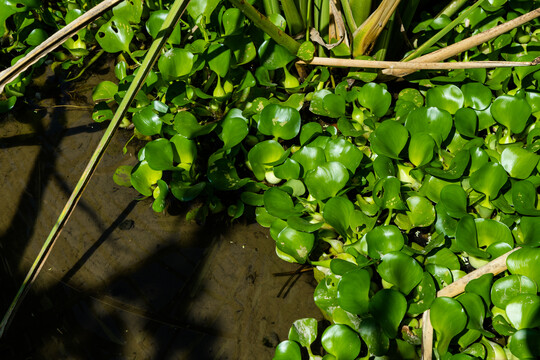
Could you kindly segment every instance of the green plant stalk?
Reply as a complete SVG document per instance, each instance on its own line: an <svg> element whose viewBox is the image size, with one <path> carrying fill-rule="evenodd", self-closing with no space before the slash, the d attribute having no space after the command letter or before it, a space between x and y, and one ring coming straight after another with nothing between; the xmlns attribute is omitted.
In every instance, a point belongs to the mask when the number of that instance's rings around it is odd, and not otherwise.
<svg viewBox="0 0 540 360"><path fill-rule="evenodd" d="M387 54L391 36L392 35L395 22L395 12L391 17L387 24L385 28L379 37L376 43L373 58L378 61L384 61Z"/></svg>
<svg viewBox="0 0 540 360"><path fill-rule="evenodd" d="M351 34L353 34L357 27L361 25L369 16L371 12L372 0L346 0L342 2L348 2L350 7L352 16L356 25L354 30L351 30ZM345 20L349 23L349 18ZM343 4L342 7L344 9Z"/></svg>
<svg viewBox="0 0 540 360"><path fill-rule="evenodd" d="M263 0L263 4L265 11L266 16L269 16L273 14L277 14L281 15L281 13L278 0Z"/></svg>
<svg viewBox="0 0 540 360"><path fill-rule="evenodd" d="M304 23L300 14L295 4L294 0L281 0L281 2L286 21L290 31L291 35L295 35L301 32L304 28Z"/></svg>
<svg viewBox="0 0 540 360"><path fill-rule="evenodd" d="M310 5L309 0L295 0L296 7L298 10L302 19L306 19L304 21L305 28L309 28L308 5L309 7Z"/></svg>
<svg viewBox="0 0 540 360"><path fill-rule="evenodd" d="M83 75L85 71L101 57L105 51L102 49L98 51L98 52L86 65L77 75L71 78L67 79L66 78L66 82L70 82L77 79L78 78Z"/></svg>
<svg viewBox="0 0 540 360"><path fill-rule="evenodd" d="M229 0L231 4L241 10L243 14L251 20L258 27L271 37L274 41L288 50L291 54L296 55L301 44L295 40L277 27L245 0Z"/></svg>
<svg viewBox="0 0 540 360"><path fill-rule="evenodd" d="M106 150L115 132L125 115L130 104L144 83L146 77L151 70L169 36L187 5L188 0L175 0L162 26L157 38L153 42L146 55L140 69L133 80L108 127L105 132L66 204L40 251L22 284L0 323L0 337L4 334L11 322L19 306L35 281L52 250L55 243L77 204Z"/></svg>
<svg viewBox="0 0 540 360"><path fill-rule="evenodd" d="M348 0L341 0L341 6L350 35L351 34L355 32L357 28L357 25L353 16L350 4Z"/></svg>
<svg viewBox="0 0 540 360"><path fill-rule="evenodd" d="M321 30L319 25L320 21L320 16L322 5L322 0L314 0L313 3L313 9L312 16L313 22L313 26L317 31Z"/></svg>
<svg viewBox="0 0 540 360"><path fill-rule="evenodd" d="M451 17L465 5L468 1L469 0L453 0L434 18L437 18L441 16L441 15L445 15L449 17Z"/></svg>
<svg viewBox="0 0 540 360"><path fill-rule="evenodd" d="M482 4L484 0L479 0L471 6L465 11L461 14L449 24L442 29L436 34L419 47L402 61L409 61L422 55L433 45L460 23L475 9Z"/></svg>

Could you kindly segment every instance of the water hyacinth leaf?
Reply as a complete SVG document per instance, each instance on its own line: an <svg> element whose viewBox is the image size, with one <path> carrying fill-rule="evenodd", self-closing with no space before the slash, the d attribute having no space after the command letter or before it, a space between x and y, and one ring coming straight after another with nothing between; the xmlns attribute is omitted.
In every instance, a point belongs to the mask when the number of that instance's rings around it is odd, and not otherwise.
<svg viewBox="0 0 540 360"><path fill-rule="evenodd" d="M330 264L330 268L333 274L340 275L344 275L350 271L354 271L359 269L359 266L353 262L346 260L338 258L335 258L331 260Z"/></svg>
<svg viewBox="0 0 540 360"><path fill-rule="evenodd" d="M245 204L253 206L262 206L264 205L264 201L263 194L259 194L248 191L244 191L240 196L240 198Z"/></svg>
<svg viewBox="0 0 540 360"><path fill-rule="evenodd" d="M269 214L268 213L264 207L257 207L255 210L255 218L257 222L260 225L264 227L269 228L275 220L279 219Z"/></svg>
<svg viewBox="0 0 540 360"><path fill-rule="evenodd" d="M453 282L453 275L451 270L446 267L438 265L432 264L427 264L424 269L431 274L435 280L437 284L439 289L441 289L447 286Z"/></svg>
<svg viewBox="0 0 540 360"><path fill-rule="evenodd" d="M458 301L454 299L446 297L438 297L432 303L430 311L430 319L437 336L437 350L441 356L447 352L450 341L466 327L468 319L464 309Z"/></svg>
<svg viewBox="0 0 540 360"><path fill-rule="evenodd" d="M379 155L383 155L395 159L400 159L399 155L405 146L409 136L407 129L397 122L390 120L388 120L381 123L370 136L370 139L372 150Z"/></svg>
<svg viewBox="0 0 540 360"><path fill-rule="evenodd" d="M295 161L301 165L303 171L300 175L305 175L310 171L325 163L326 161L324 150L319 147L308 146L304 146L299 150L294 153L291 159Z"/></svg>
<svg viewBox="0 0 540 360"><path fill-rule="evenodd" d="M92 98L94 102L96 102L100 100L105 100L112 99L114 96L118 91L118 85L110 81L102 81L95 87L92 93Z"/></svg>
<svg viewBox="0 0 540 360"><path fill-rule="evenodd" d="M491 162L484 165L470 176L470 186L475 190L486 195L488 200L496 198L500 190L507 181L508 180L508 176L501 164Z"/></svg>
<svg viewBox="0 0 540 360"><path fill-rule="evenodd" d="M484 110L489 107L493 96L491 90L486 86L480 83L469 83L465 84L461 87L464 97L464 106L476 110Z"/></svg>
<svg viewBox="0 0 540 360"><path fill-rule="evenodd" d="M519 214L533 216L540 216L540 211L536 207L536 198L537 198L535 186L530 182L526 180L521 181L517 181L512 184L512 201L515 209Z"/></svg>
<svg viewBox="0 0 540 360"><path fill-rule="evenodd" d="M432 303L435 299L437 290L435 283L432 276L428 272L424 272L423 277L420 283L413 289L412 294L412 300L407 311L410 316L416 316L420 314L429 309Z"/></svg>
<svg viewBox="0 0 540 360"><path fill-rule="evenodd" d="M483 335L487 337L493 337L493 334L485 330L483 326L486 313L484 304L482 299L479 295L472 293L464 293L457 297L457 299L461 304L465 310L468 317L467 328L471 330L475 330L479 332Z"/></svg>
<svg viewBox="0 0 540 360"><path fill-rule="evenodd" d="M227 150L230 149L238 144L248 135L249 129L247 124L245 120L241 118L235 117L228 117L221 123L222 131L219 136L224 143L223 149Z"/></svg>
<svg viewBox="0 0 540 360"><path fill-rule="evenodd" d="M289 140L297 136L300 130L301 122L300 114L297 109L276 104L270 104L264 108L260 114L258 128L260 132L266 135L271 135L277 138L281 138L287 140Z"/></svg>
<svg viewBox="0 0 540 360"><path fill-rule="evenodd" d="M320 124L315 122L309 122L302 126L300 133L300 145L303 145L310 141L315 137L318 135L322 134L323 132L322 128Z"/></svg>
<svg viewBox="0 0 540 360"><path fill-rule="evenodd" d="M142 13L143 11L143 7L142 0L127 0L129 1L124 1L119 4L113 8L113 14L131 23L136 24L140 22Z"/></svg>
<svg viewBox="0 0 540 360"><path fill-rule="evenodd" d="M323 278L319 283L316 288L314 292L314 301L317 306L323 313L327 317L331 317L332 313L335 308L339 307L337 297L338 284L340 280L335 275L331 274Z"/></svg>
<svg viewBox="0 0 540 360"><path fill-rule="evenodd" d="M523 275L509 275L495 281L491 289L491 299L494 305L502 309L505 309L509 302L516 296L522 294L528 294L537 295L537 285L529 278Z"/></svg>
<svg viewBox="0 0 540 360"><path fill-rule="evenodd" d="M455 235L456 239L456 245L458 249L471 255L476 257L483 258L487 258L490 256L485 252L478 248L477 231L476 224L472 216L468 215L463 217L462 217L457 226Z"/></svg>
<svg viewBox="0 0 540 360"><path fill-rule="evenodd" d="M493 117L497 122L505 126L513 133L521 133L525 128L527 122L532 112L532 110L526 99L507 95L501 95L495 99L490 109Z"/></svg>
<svg viewBox="0 0 540 360"><path fill-rule="evenodd" d="M483 275L476 279L471 280L465 287L465 292L474 293L481 296L488 308L491 304L491 296L490 296L492 280L494 276L491 272Z"/></svg>
<svg viewBox="0 0 540 360"><path fill-rule="evenodd" d="M408 295L414 287L416 287L423 277L423 270L419 263L411 257L401 252L392 252L383 255L381 264L378 266L377 271L384 280L396 286L404 295Z"/></svg>
<svg viewBox="0 0 540 360"><path fill-rule="evenodd" d="M174 150L174 161L178 163L185 164L193 164L197 156L197 146L195 141L189 139L179 134L175 134L170 140L170 141L173 146Z"/></svg>
<svg viewBox="0 0 540 360"><path fill-rule="evenodd" d="M345 239L347 239L347 231L351 225L349 220L353 211L354 211L354 206L351 201L344 197L334 197L329 199L325 205L323 211L323 217L326 222L331 226Z"/></svg>
<svg viewBox="0 0 540 360"><path fill-rule="evenodd" d="M486 248L495 243L499 242L503 242L508 244L512 249L514 244L514 240L509 228L504 224L495 220L478 218L474 220L476 228L477 236L478 247Z"/></svg>
<svg viewBox="0 0 540 360"><path fill-rule="evenodd" d="M303 182L299 180L295 179L290 179L283 183L279 188L288 193L292 196L297 197L299 197L305 194L306 190L306 188Z"/></svg>
<svg viewBox="0 0 540 360"><path fill-rule="evenodd" d="M540 261L540 248L524 248L517 250L509 255L506 262L509 272L512 274L524 275L535 282L537 286L540 286L540 269L537 265Z"/></svg>
<svg viewBox="0 0 540 360"><path fill-rule="evenodd" d="M405 240L400 230L394 225L385 225L381 226L377 226L366 234L366 239L368 247L368 253L371 259L379 259L387 253L399 251L404 247Z"/></svg>
<svg viewBox="0 0 540 360"><path fill-rule="evenodd" d="M324 149L325 155L327 161L338 161L344 165L354 174L360 163L363 157L363 153L354 145L348 141L344 138L341 137L339 138L329 140Z"/></svg>
<svg viewBox="0 0 540 360"><path fill-rule="evenodd" d="M238 189L247 184L251 180L248 178L240 178L235 167L233 162L226 158L220 158L210 163L208 168L207 175L208 179L216 189L221 190L234 190Z"/></svg>
<svg viewBox="0 0 540 360"><path fill-rule="evenodd" d="M278 218L275 218L270 227L270 234L272 238L276 241L277 241L279 233L287 227L287 223L283 220ZM292 262L295 262L294 258L290 257L292 256L286 255L292 259Z"/></svg>
<svg viewBox="0 0 540 360"><path fill-rule="evenodd" d="M243 27L244 17L240 9L234 8L228 8L223 14L222 19L222 23L226 37L227 36L235 33Z"/></svg>
<svg viewBox="0 0 540 360"><path fill-rule="evenodd" d="M131 187L131 173L133 169L133 166L127 165L121 165L116 169L114 174L113 175L113 180L117 185L127 187Z"/></svg>
<svg viewBox="0 0 540 360"><path fill-rule="evenodd" d="M459 219L467 214L467 195L464 189L459 185L449 185L442 188L440 195L440 201L445 207L446 212L451 216Z"/></svg>
<svg viewBox="0 0 540 360"><path fill-rule="evenodd" d="M406 213L410 220L413 227L425 227L431 225L435 220L435 209L432 204L429 200L423 197L417 196L410 196L406 201L409 209Z"/></svg>
<svg viewBox="0 0 540 360"><path fill-rule="evenodd" d="M258 53L261 61L262 66L268 70L276 70L284 67L291 61L295 59L295 56L293 55L284 47L275 43L272 39L269 39L264 41L258 49Z"/></svg>
<svg viewBox="0 0 540 360"><path fill-rule="evenodd" d="M396 338L399 325L404 318L407 308L407 301L404 296L404 295L397 291L390 289L383 289L375 294L369 301L369 311L380 324L385 334L391 339Z"/></svg>
<svg viewBox="0 0 540 360"><path fill-rule="evenodd" d="M469 108L461 108L456 112L454 121L456 130L463 136L474 137L476 136L476 132L478 128L478 119L477 115L475 111Z"/></svg>
<svg viewBox="0 0 540 360"><path fill-rule="evenodd" d="M155 135L161 133L162 122L157 114L149 107L144 107L133 115L132 121L139 132L144 135L149 136Z"/></svg>
<svg viewBox="0 0 540 360"><path fill-rule="evenodd" d="M277 345L273 360L300 360L302 359L300 346L294 341L286 340Z"/></svg>
<svg viewBox="0 0 540 360"><path fill-rule="evenodd" d="M536 247L540 246L540 217L536 217L522 216L520 222L520 228L523 235L523 240L520 244L532 247Z"/></svg>
<svg viewBox="0 0 540 360"><path fill-rule="evenodd" d="M112 119L114 114L106 102L102 101L95 105L92 114L92 120L99 123L105 121L111 120ZM9 99L13 99L17 100L16 99L15 95Z"/></svg>
<svg viewBox="0 0 540 360"><path fill-rule="evenodd" d="M354 360L359 355L361 348L361 341L356 332L347 326L340 324L329 326L324 332L322 336L321 343L323 347L328 353L333 355L336 359L343 360Z"/></svg>
<svg viewBox="0 0 540 360"><path fill-rule="evenodd" d="M155 170L150 167L147 162L143 160L134 167L131 174L131 185L144 196L152 196L153 189L152 188L162 176L162 171Z"/></svg>
<svg viewBox="0 0 540 360"><path fill-rule="evenodd" d="M324 200L335 196L345 186L349 179L349 175L346 167L341 163L333 161L323 164L312 170L305 175L305 183L311 195L318 200Z"/></svg>
<svg viewBox="0 0 540 360"><path fill-rule="evenodd" d="M383 155L378 155L373 162L373 167L376 176L380 179L388 177L396 177L397 173L396 167L394 164L393 160Z"/></svg>
<svg viewBox="0 0 540 360"><path fill-rule="evenodd" d="M390 107L392 98L390 93L382 86L378 84L370 82L366 84L358 91L357 96L358 100L362 106L369 109L375 116L380 117L384 116Z"/></svg>
<svg viewBox="0 0 540 360"><path fill-rule="evenodd" d="M317 320L313 318L305 318L294 321L292 326L290 329L288 337L290 341L295 341L304 347L308 348L315 340L317 336Z"/></svg>
<svg viewBox="0 0 540 360"><path fill-rule="evenodd" d="M339 118L345 114L345 109L346 105L345 100L343 97L336 94L331 93L326 95L325 95L322 101L324 110L324 115L332 118Z"/></svg>
<svg viewBox="0 0 540 360"><path fill-rule="evenodd" d="M398 178L392 177L389 177L378 180L373 189L373 199L376 204L381 208L386 209L390 209L405 210L406 208L405 204L401 198L401 183Z"/></svg>
<svg viewBox="0 0 540 360"><path fill-rule="evenodd" d="M145 145L145 159L150 167L155 170L169 170L173 165L173 149L171 145L170 141L164 138L160 138L150 142Z"/></svg>
<svg viewBox="0 0 540 360"><path fill-rule="evenodd" d="M313 234L309 233L301 232L287 226L278 234L276 242L276 247L281 251L293 257L295 261L301 264L305 263L314 245L315 238Z"/></svg>
<svg viewBox="0 0 540 360"><path fill-rule="evenodd" d="M427 132L432 136L439 147L440 147L442 142L449 136L453 123L451 114L445 110L442 110L436 107L423 107L414 110L409 113L405 122L405 126L410 133L413 134Z"/></svg>
<svg viewBox="0 0 540 360"><path fill-rule="evenodd" d="M436 107L442 110L445 110L451 114L455 114L457 110L463 107L464 101L464 95L461 90L461 89L454 85L450 84L447 85L439 86L429 89L426 94L426 107Z"/></svg>
<svg viewBox="0 0 540 360"><path fill-rule="evenodd" d="M511 299L506 306L505 311L508 319L512 326L517 330L533 328L540 326L540 297L535 294L520 294Z"/></svg>
<svg viewBox="0 0 540 360"><path fill-rule="evenodd" d="M129 23L129 22L124 19L114 15L108 22L102 25L96 34L96 40L105 52L113 53L120 52L120 51L129 52L129 46L134 34L134 32Z"/></svg>
<svg viewBox="0 0 540 360"><path fill-rule="evenodd" d="M149 34L155 39L158 35L160 29L165 19L168 14L168 10L158 10L152 12L149 17L145 24L146 29ZM168 40L169 43L177 45L181 43L181 28L177 25L174 29L170 36Z"/></svg>
<svg viewBox="0 0 540 360"><path fill-rule="evenodd" d="M327 113L324 106L324 97L327 95L332 94L332 92L326 89L322 89L314 92L312 96L312 101L311 99L309 110L313 113L317 115L325 116L328 114Z"/></svg>
<svg viewBox="0 0 540 360"><path fill-rule="evenodd" d="M540 342L537 340L540 339L540 332L536 329L522 329L510 336L508 346L509 349L512 354L519 359L536 359L540 357Z"/></svg>
<svg viewBox="0 0 540 360"><path fill-rule="evenodd" d="M194 56L190 51L180 48L171 48L160 57L158 61L158 68L161 74L166 81L172 81L178 79L191 73L195 61Z"/></svg>
<svg viewBox="0 0 540 360"><path fill-rule="evenodd" d="M180 134L184 136L189 139L208 134L217 126L217 123L211 123L203 125L199 124L198 120L191 112L187 111L180 111L174 118L174 129Z"/></svg>
<svg viewBox="0 0 540 360"><path fill-rule="evenodd" d="M353 314L364 314L368 311L370 284L371 278L369 272L363 269L355 269L344 274L338 285L337 292L337 298L339 306L343 309Z"/></svg>
<svg viewBox="0 0 540 360"><path fill-rule="evenodd" d="M253 172L256 178L260 181L264 179L266 171L266 166L270 164L274 164L282 159L285 154L285 151L281 145L277 141L273 140L267 140L257 144L249 151L248 156L248 160L251 166Z"/></svg>
<svg viewBox="0 0 540 360"><path fill-rule="evenodd" d="M435 142L432 137L432 136L427 133L417 133L411 135L408 151L410 161L417 167L422 166L427 164L431 161L433 157L433 153L435 146Z"/></svg>
<svg viewBox="0 0 540 360"><path fill-rule="evenodd" d="M293 201L290 196L286 192L279 189L280 188L273 187L264 192L264 205L269 214L286 220L289 216L299 215L298 211L295 209Z"/></svg>
<svg viewBox="0 0 540 360"><path fill-rule="evenodd" d="M359 332L362 339L367 344L369 353L376 356L381 356L385 355L388 351L390 343L389 338L385 333L379 323L372 317L363 318L360 324Z"/></svg>
<svg viewBox="0 0 540 360"><path fill-rule="evenodd" d="M324 224L324 222L312 222L313 219L308 218L310 217L305 218L298 216L291 216L287 218L287 225L292 228L296 230L310 233L315 231L321 228Z"/></svg>
<svg viewBox="0 0 540 360"><path fill-rule="evenodd" d="M157 181L157 187L154 189L153 194L154 200L152 206L153 211L157 212L161 212L165 209L166 203L166 197L169 191L167 183L160 179L160 180Z"/></svg>
<svg viewBox="0 0 540 360"><path fill-rule="evenodd" d="M207 54L207 62L210 69L216 73L219 77L224 78L227 74L229 70L231 58L231 51L226 45L214 43L209 46Z"/></svg>
<svg viewBox="0 0 540 360"><path fill-rule="evenodd" d="M530 176L530 175L535 168L540 158L540 156L530 152L520 147L506 147L501 154L501 164L511 177L521 179L525 179Z"/></svg>
<svg viewBox="0 0 540 360"><path fill-rule="evenodd" d="M292 179L298 179L300 176L300 172L301 168L299 163L293 159L287 158L284 163L274 168L274 174L279 178L287 180Z"/></svg>
<svg viewBox="0 0 540 360"><path fill-rule="evenodd" d="M461 265L458 258L450 249L443 247L438 250L434 254L427 257L424 264L433 264L443 266L451 270L459 270Z"/></svg>
<svg viewBox="0 0 540 360"><path fill-rule="evenodd" d="M297 53L297 55L300 59L304 61L309 62L313 59L315 52L315 45L310 41L304 41L301 45Z"/></svg>

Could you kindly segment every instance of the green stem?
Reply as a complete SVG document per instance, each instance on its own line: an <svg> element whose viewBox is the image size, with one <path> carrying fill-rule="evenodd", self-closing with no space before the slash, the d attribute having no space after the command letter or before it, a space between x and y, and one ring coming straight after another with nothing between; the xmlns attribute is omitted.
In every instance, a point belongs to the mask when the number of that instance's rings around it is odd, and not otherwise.
<svg viewBox="0 0 540 360"><path fill-rule="evenodd" d="M348 0L341 0L341 5L347 26L350 34L352 34L356 31L357 25L353 16L352 12L351 7Z"/></svg>
<svg viewBox="0 0 540 360"><path fill-rule="evenodd" d="M307 7L306 26L306 41L309 41L310 37L310 29L313 25L312 24L312 10L313 6L312 4L312 0L307 0Z"/></svg>
<svg viewBox="0 0 540 360"><path fill-rule="evenodd" d="M271 37L274 41L288 50L291 54L296 55L301 45L291 37L282 31L245 0L229 0L235 7L239 8L242 12L247 17L258 27Z"/></svg>
<svg viewBox="0 0 540 360"><path fill-rule="evenodd" d="M135 76L116 112L74 189L34 262L32 266L0 323L0 337L4 334L11 322L18 308L42 269L60 234L77 204L106 150L115 132L126 113L130 104L143 84L146 77L151 70L159 55L159 51L165 44L167 39L187 5L188 0L175 0L161 28L158 36L154 41L145 57L140 69Z"/></svg>
<svg viewBox="0 0 540 360"><path fill-rule="evenodd" d="M292 35L295 35L301 32L304 28L304 23L301 16L296 7L294 0L281 0L282 7L289 30Z"/></svg>
<svg viewBox="0 0 540 360"><path fill-rule="evenodd" d="M101 57L105 51L102 48L87 64L76 76L65 80L68 82L75 80L81 76L87 69Z"/></svg>
<svg viewBox="0 0 540 360"><path fill-rule="evenodd" d="M273 14L277 14L281 15L281 13L278 0L263 0L263 4L266 16L269 16Z"/></svg>
<svg viewBox="0 0 540 360"><path fill-rule="evenodd" d="M392 217L393 211L392 207L391 209L390 207L389 212L384 224L387 225L389 225Z"/></svg>
<svg viewBox="0 0 540 360"><path fill-rule="evenodd" d="M379 37L377 41L375 46L373 58L378 61L384 61L386 57L390 40L392 34L395 21L395 12L389 20L385 28Z"/></svg>
<svg viewBox="0 0 540 360"><path fill-rule="evenodd" d="M449 17L451 17L469 1L467 0L453 0L435 17L437 18L441 16L441 15L445 15Z"/></svg>
<svg viewBox="0 0 540 360"><path fill-rule="evenodd" d="M352 12L352 15L356 24L356 28L362 24L369 16L371 12L372 0L345 0L349 2L349 6ZM352 35L356 29L354 31L350 31Z"/></svg>
<svg viewBox="0 0 540 360"><path fill-rule="evenodd" d="M422 55L433 45L460 23L475 9L482 4L484 0L479 0L471 6L465 11L463 12L455 19L449 24L442 29L436 34L419 47L412 53L401 61L409 61L418 57Z"/></svg>

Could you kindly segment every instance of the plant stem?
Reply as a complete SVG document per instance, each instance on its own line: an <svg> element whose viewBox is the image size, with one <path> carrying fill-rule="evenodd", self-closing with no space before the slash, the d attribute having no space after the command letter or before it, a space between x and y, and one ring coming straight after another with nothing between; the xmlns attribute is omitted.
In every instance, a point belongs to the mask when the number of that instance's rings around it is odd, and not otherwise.
<svg viewBox="0 0 540 360"><path fill-rule="evenodd" d="M304 23L300 14L295 4L294 0L281 0L281 2L286 21L289 28L290 33L293 35L300 33L304 28Z"/></svg>
<svg viewBox="0 0 540 360"><path fill-rule="evenodd" d="M229 0L234 6L241 10L244 15L250 19L253 23L271 37L274 41L288 50L291 54L296 55L300 46L300 44L277 27L245 0Z"/></svg>
<svg viewBox="0 0 540 360"><path fill-rule="evenodd" d="M269 16L273 14L277 14L281 15L279 4L278 0L263 0L263 4L266 16Z"/></svg>
<svg viewBox="0 0 540 360"><path fill-rule="evenodd" d="M485 0L479 0L471 6L465 11L461 14L449 24L442 29L436 34L419 47L402 61L409 61L422 55L433 45L460 23L474 10Z"/></svg>
<svg viewBox="0 0 540 360"><path fill-rule="evenodd" d="M442 15L447 15L445 16L451 17L469 1L467 0L453 0L434 18L438 18Z"/></svg>
<svg viewBox="0 0 540 360"><path fill-rule="evenodd" d="M19 306L35 281L52 250L57 239L77 204L106 150L116 130L127 111L130 104L144 83L146 77L151 70L159 55L160 49L165 45L166 41L187 5L188 0L175 0L159 32L158 36L154 41L145 57L140 69L135 76L104 134L66 204L34 262L0 324L0 337L4 334Z"/></svg>
<svg viewBox="0 0 540 360"><path fill-rule="evenodd" d="M94 63L102 56L105 51L102 49L98 51L98 52L86 65L76 76L65 80L67 81L65 82L70 82L77 79L78 78Z"/></svg>
<svg viewBox="0 0 540 360"><path fill-rule="evenodd" d="M341 0L341 7L343 11L349 32L351 34L355 32L357 28L357 25L353 16L351 7L348 0Z"/></svg>

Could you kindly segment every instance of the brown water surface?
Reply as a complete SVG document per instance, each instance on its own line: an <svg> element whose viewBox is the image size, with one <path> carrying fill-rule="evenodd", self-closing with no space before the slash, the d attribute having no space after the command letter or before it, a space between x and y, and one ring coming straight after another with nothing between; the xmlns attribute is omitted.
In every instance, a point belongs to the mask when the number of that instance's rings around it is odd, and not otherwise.
<svg viewBox="0 0 540 360"><path fill-rule="evenodd" d="M274 243L267 231L257 224L236 223L229 227L211 219L203 227L186 221L184 210L159 215L151 210L151 200L135 201L138 195L134 189L117 186L112 180L113 171L120 165L136 163L136 145L128 145L128 153L122 156L122 149L132 131L120 130L115 136L106 154L31 292L19 310L12 325L0 344L0 359L270 359L278 342L285 339L293 320L305 317L322 318L313 301L314 282L310 273L302 275L284 298L276 296L288 277L274 277L273 273L297 270L297 266L283 262L274 254ZM0 239L1 313L5 311L80 176L106 125L94 123L91 119L91 90L94 85L110 76L106 68L84 83L76 84L76 90L60 88L52 74L45 74L27 93L42 99L35 103L21 106L8 115L0 115Z"/></svg>

